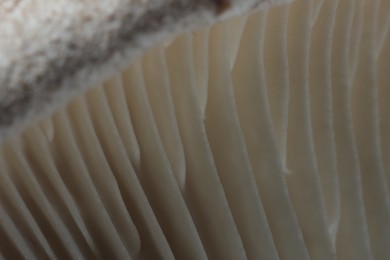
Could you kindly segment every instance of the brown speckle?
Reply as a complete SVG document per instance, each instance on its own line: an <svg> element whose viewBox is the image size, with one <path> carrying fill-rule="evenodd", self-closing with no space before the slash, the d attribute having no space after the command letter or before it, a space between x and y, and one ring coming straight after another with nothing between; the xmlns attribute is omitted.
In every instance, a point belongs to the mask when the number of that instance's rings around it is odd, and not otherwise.
<svg viewBox="0 0 390 260"><path fill-rule="evenodd" d="M216 7L216 11L217 15L220 15L230 8L231 5L230 0L211 0L215 3Z"/></svg>

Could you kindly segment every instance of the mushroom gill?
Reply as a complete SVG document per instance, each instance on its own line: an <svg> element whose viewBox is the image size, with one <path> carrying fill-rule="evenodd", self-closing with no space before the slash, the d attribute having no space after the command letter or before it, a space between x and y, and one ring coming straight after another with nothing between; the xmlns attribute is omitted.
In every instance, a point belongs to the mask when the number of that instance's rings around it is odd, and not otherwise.
<svg viewBox="0 0 390 260"><path fill-rule="evenodd" d="M296 0L289 4L265 8L224 20L210 26L184 32L146 51L122 71L117 71L108 79L78 95L51 115L31 123L21 132L10 136L0 149L0 259L241 259L390 260L390 32L390 2L386 0ZM230 7L220 4L221 10Z"/></svg>

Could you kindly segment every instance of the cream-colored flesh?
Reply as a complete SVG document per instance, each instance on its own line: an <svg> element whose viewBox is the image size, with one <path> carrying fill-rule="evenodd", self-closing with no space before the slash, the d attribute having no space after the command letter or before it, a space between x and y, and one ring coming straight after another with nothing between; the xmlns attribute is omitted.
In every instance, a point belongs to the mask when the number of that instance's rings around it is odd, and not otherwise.
<svg viewBox="0 0 390 260"><path fill-rule="evenodd" d="M81 95L49 117L33 124L3 145L0 155L0 259L215 259L362 260L390 260L390 3L386 0L296 0L290 4L240 16L194 32L187 32L150 50L125 70Z"/></svg>

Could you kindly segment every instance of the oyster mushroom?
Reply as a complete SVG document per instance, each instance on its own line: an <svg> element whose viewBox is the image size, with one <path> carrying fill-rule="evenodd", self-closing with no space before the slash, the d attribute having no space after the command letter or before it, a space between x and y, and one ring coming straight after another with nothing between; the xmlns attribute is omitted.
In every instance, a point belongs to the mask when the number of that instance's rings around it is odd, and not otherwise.
<svg viewBox="0 0 390 260"><path fill-rule="evenodd" d="M271 5L287 1L113 1L96 3L60 1L55 4L30 1L7 1L1 4L0 39L0 134L3 140L0 156L0 256L5 259L341 259L390 259L389 163L388 104L390 75L386 72L390 67L390 5L388 1L348 0L296 0L285 5ZM38 23L24 23L32 16Z"/></svg>

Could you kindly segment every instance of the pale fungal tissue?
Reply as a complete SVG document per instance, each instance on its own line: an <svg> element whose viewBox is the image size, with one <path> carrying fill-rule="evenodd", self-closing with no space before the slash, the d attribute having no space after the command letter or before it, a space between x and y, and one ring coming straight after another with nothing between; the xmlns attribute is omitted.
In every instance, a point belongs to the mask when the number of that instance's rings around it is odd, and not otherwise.
<svg viewBox="0 0 390 260"><path fill-rule="evenodd" d="M390 253L390 0L25 0L0 0L0 259L117 259L150 260L168 259L253 260L389 260Z"/></svg>

